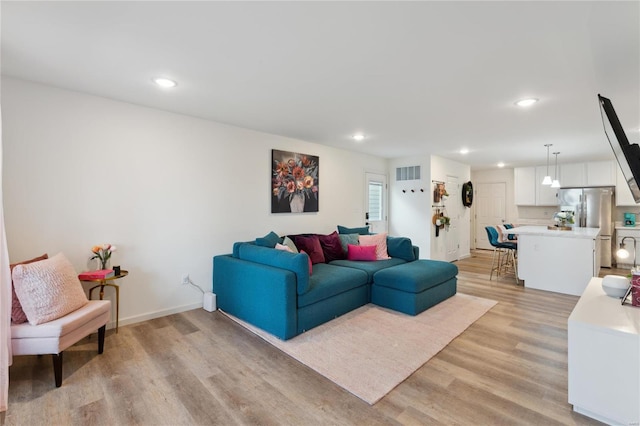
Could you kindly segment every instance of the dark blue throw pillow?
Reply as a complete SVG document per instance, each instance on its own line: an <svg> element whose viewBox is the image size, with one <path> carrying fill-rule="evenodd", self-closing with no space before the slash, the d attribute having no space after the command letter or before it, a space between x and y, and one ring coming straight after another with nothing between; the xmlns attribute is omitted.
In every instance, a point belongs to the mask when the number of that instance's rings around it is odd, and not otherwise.
<svg viewBox="0 0 640 426"><path fill-rule="evenodd" d="M369 228L368 226L355 228L349 228L342 226L338 225L337 228L339 234L354 234L365 235L369 235Z"/></svg>
<svg viewBox="0 0 640 426"><path fill-rule="evenodd" d="M266 247L273 248L277 245L276 244L280 242L280 238L277 234L272 231L270 233L263 237L258 237L255 241L256 245Z"/></svg>
<svg viewBox="0 0 640 426"><path fill-rule="evenodd" d="M508 234L507 236L508 240L517 240L517 235L513 234ZM504 227L507 229L512 229L513 227L513 225L511 224L504 224Z"/></svg>

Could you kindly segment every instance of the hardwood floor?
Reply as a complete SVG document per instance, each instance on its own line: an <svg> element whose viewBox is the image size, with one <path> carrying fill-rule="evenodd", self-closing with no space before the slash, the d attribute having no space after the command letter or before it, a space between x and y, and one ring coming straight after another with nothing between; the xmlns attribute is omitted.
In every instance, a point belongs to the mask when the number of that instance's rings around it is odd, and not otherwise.
<svg viewBox="0 0 640 426"><path fill-rule="evenodd" d="M108 331L103 355L98 355L95 334L65 352L62 388L55 388L50 356L17 356L10 371L9 408L1 420L6 425L94 425L261 424L321 425L432 424L491 425L500 424L600 424L573 411L567 401L567 318L579 298L516 286L512 276L488 281L492 252L479 250L457 264L460 268L458 292L496 300L498 304L449 345L373 407L278 350L217 312L211 313L198 309L120 328L119 334ZM605 273L627 273L614 270Z"/></svg>

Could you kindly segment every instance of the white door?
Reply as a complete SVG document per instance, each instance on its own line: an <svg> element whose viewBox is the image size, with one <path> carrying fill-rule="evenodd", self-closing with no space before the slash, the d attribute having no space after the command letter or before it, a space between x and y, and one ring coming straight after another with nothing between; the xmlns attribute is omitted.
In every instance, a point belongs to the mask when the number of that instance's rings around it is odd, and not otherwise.
<svg viewBox="0 0 640 426"><path fill-rule="evenodd" d="M506 185L503 181L499 183L480 183L475 186L474 202L475 208L475 238L476 248L487 249L493 249L488 240L485 227L490 226L494 227L505 222L506 210L505 199L506 201Z"/></svg>
<svg viewBox="0 0 640 426"><path fill-rule="evenodd" d="M385 175L370 173L365 173L366 186L365 195L365 220L367 225L369 225L371 233L382 233L387 232L387 180Z"/></svg>
<svg viewBox="0 0 640 426"><path fill-rule="evenodd" d="M451 176L447 175L446 188L449 196L446 202L446 213L451 220L448 231L445 233L446 239L446 261L451 262L459 259L459 229L460 213L462 201L461 200L458 179L456 176Z"/></svg>

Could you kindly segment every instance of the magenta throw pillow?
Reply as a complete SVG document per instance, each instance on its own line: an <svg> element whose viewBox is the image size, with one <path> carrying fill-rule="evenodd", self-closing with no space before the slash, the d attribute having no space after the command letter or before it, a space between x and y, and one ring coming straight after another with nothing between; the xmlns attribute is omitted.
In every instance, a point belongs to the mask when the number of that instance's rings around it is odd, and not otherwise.
<svg viewBox="0 0 640 426"><path fill-rule="evenodd" d="M345 254L342 247L340 238L336 230L334 232L328 235L317 235L324 255L325 262L330 262L334 260L341 260L346 258Z"/></svg>
<svg viewBox="0 0 640 426"><path fill-rule="evenodd" d="M348 244L348 253L347 258L348 260L365 261L376 261L376 246L370 246L354 245Z"/></svg>
<svg viewBox="0 0 640 426"><path fill-rule="evenodd" d="M307 236L297 236L295 240L295 244L299 250L303 250L307 253L311 260L313 264L320 263L325 263L325 259L319 239L317 235L311 235Z"/></svg>

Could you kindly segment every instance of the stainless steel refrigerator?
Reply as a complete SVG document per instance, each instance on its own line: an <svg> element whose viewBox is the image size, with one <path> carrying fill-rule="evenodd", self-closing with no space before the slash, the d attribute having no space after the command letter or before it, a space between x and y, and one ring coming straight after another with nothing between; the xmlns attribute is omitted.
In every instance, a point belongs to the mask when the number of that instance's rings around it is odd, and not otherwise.
<svg viewBox="0 0 640 426"><path fill-rule="evenodd" d="M561 188L558 192L558 204L561 211L573 211L575 215L575 222L574 226L600 228L601 254L601 266L610 268L612 265L612 254L615 242L613 233L615 229L612 218L612 211L614 204L614 187L585 187L581 188Z"/></svg>

